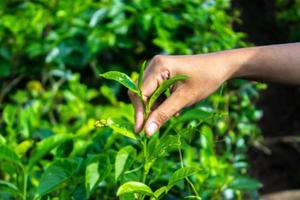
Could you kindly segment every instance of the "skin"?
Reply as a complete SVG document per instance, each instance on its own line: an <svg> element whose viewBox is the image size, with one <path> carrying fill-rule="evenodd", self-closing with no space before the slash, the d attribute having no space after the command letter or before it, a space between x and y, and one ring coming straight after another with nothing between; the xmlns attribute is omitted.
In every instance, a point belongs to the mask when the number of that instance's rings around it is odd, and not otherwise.
<svg viewBox="0 0 300 200"><path fill-rule="evenodd" d="M135 131L140 132L145 127L146 134L151 136L169 119L183 108L190 106L212 94L215 91L227 80L239 78L267 82L272 82L297 85L300 85L300 43L294 43L290 44L273 45L230 50L212 53L196 55L176 56L172 56L156 55L150 62L145 71L143 79L142 90L146 102L158 86L165 80L176 75L183 74L190 76L190 78L176 85L172 90L172 95L154 107L146 122L144 122L144 112L143 105L135 94L129 92L129 96L134 105L135 111Z"/></svg>

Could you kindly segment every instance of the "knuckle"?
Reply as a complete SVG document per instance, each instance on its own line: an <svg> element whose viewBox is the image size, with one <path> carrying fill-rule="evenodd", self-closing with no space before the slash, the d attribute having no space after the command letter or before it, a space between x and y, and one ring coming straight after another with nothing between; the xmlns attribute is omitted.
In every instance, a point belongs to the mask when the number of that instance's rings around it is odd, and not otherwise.
<svg viewBox="0 0 300 200"><path fill-rule="evenodd" d="M159 124L162 124L167 121L170 117L166 112L162 111L157 111L157 114L156 119Z"/></svg>
<svg viewBox="0 0 300 200"><path fill-rule="evenodd" d="M160 69L164 67L166 62L166 56L160 55L155 55L152 59L153 67L156 69Z"/></svg>

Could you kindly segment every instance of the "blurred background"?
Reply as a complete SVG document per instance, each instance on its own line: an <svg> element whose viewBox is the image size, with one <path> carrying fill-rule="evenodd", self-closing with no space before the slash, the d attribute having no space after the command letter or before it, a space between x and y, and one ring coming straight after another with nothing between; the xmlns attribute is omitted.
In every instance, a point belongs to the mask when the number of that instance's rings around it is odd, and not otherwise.
<svg viewBox="0 0 300 200"><path fill-rule="evenodd" d="M129 103L125 89L116 84L99 79L99 74L109 70L119 70L135 77L141 63L145 60L150 60L155 54L197 54L250 46L292 42L297 42L300 38L300 0L180 0L104 0L100 1L92 0L0 0L0 9L0 143L15 148L19 147L25 163L30 154L31 145L51 135L70 132L75 133L94 133L93 124L107 106L116 106L118 101ZM261 195L284 190L299 189L300 183L300 136L300 91L299 87L249 82L241 80L235 80L225 85L223 94L219 96L214 95L204 102L213 106L217 104L229 113L228 118L218 121L213 127L217 138L225 138L226 143L216 150L223 148L233 156L239 155L238 164L229 162L229 164L261 182L264 186L258 191ZM25 140L31 144L26 148L20 146ZM1 172L0 177L5 177L5 173ZM52 156L46 160L52 160Z"/></svg>

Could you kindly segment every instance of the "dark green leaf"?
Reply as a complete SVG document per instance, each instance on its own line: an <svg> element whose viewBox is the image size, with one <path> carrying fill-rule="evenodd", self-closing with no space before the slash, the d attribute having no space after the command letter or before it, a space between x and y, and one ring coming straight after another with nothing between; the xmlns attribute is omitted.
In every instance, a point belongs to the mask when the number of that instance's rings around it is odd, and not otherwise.
<svg viewBox="0 0 300 200"><path fill-rule="evenodd" d="M22 197L22 195L21 191L17 188L17 186L11 183L6 181L0 180L0 194L1 192L6 193L8 193L13 195Z"/></svg>
<svg viewBox="0 0 300 200"><path fill-rule="evenodd" d="M77 171L80 165L80 161L77 159L64 158L66 159L60 159L55 161L47 168L43 174L39 185L37 191L38 196L42 196L53 191L71 178Z"/></svg>
<svg viewBox="0 0 300 200"><path fill-rule="evenodd" d="M262 185L262 184L256 180L248 177L241 176L234 179L231 183L229 187L233 189L244 190L255 190L263 186Z"/></svg>
<svg viewBox="0 0 300 200"><path fill-rule="evenodd" d="M138 90L135 83L134 83L130 77L123 73L116 71L110 71L99 75L102 77L107 79L114 80L118 82L127 88L131 91L138 94Z"/></svg>
<svg viewBox="0 0 300 200"><path fill-rule="evenodd" d="M0 148L0 159L3 159L14 163L20 165L18 166L22 166L21 161L15 152L8 147L3 145L1 145Z"/></svg>
<svg viewBox="0 0 300 200"><path fill-rule="evenodd" d="M59 145L63 143L68 140L72 139L76 136L69 134L64 134L60 135L54 135L47 138L38 143L36 148L31 156L28 167L30 169L34 166L37 161L48 153L53 149Z"/></svg>

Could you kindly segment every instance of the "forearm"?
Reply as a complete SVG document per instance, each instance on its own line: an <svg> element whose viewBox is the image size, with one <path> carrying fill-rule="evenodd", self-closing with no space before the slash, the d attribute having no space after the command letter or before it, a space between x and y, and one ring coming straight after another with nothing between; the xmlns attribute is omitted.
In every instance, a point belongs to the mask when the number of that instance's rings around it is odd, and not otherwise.
<svg viewBox="0 0 300 200"><path fill-rule="evenodd" d="M300 85L300 43L289 44L275 45L265 46L231 50L224 53L231 62L231 68L229 71L229 79L234 78L242 78L260 81L273 82L292 84Z"/></svg>

